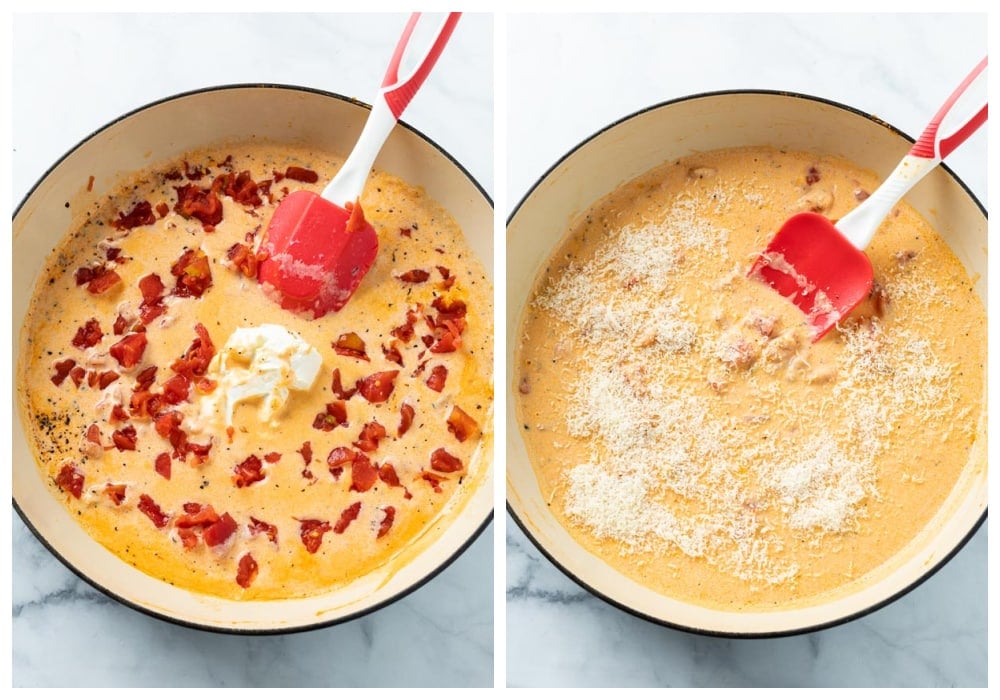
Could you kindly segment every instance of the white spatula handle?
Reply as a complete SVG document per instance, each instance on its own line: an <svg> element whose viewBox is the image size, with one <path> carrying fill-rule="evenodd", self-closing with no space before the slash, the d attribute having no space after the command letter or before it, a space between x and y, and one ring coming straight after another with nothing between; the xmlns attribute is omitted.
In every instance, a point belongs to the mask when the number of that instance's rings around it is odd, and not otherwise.
<svg viewBox="0 0 1000 700"><path fill-rule="evenodd" d="M429 74L454 30L461 13L450 13L443 19L430 42L411 71L401 79L398 75L399 67L410 46L410 40L414 29L422 17L422 13L413 13L402 33L390 62L380 90L357 143L345 163L321 194L325 199L342 206L359 198L375 160L397 121Z"/></svg>
<svg viewBox="0 0 1000 700"><path fill-rule="evenodd" d="M837 229L862 251L867 247L880 224L907 192L982 125L987 119L987 101L986 68L988 59L984 58L949 97L924 130L921 136L887 179L860 205L837 222Z"/></svg>

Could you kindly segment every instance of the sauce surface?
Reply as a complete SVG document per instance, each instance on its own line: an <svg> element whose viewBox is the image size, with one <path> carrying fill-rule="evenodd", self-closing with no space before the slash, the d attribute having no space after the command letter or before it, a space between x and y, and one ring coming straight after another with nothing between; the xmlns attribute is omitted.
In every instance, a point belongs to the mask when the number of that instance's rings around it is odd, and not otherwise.
<svg viewBox="0 0 1000 700"><path fill-rule="evenodd" d="M582 545L634 580L668 596L721 610L762 610L799 606L845 594L916 536L944 502L967 462L971 445L985 426L985 311L966 272L947 244L905 203L886 219L867 252L876 271L874 292L839 326L813 345L803 312L746 272L783 222L796 211L814 210L836 221L878 186L876 176L835 158L761 148L707 152L664 165L617 189L578 218L537 280L522 318L513 376L520 428L542 492L558 520Z"/></svg>
<svg viewBox="0 0 1000 700"><path fill-rule="evenodd" d="M453 218L421 190L385 173L372 173L360 203L379 236L380 254L347 307L316 320L280 309L256 282L255 254L274 208L287 191L322 189L342 163L341 157L290 145L255 142L207 149L138 174L88 208L41 273L22 334L19 399L39 466L53 493L96 540L127 562L155 577L186 589L232 599L283 599L317 594L345 584L395 559L430 528L447 526L437 520L448 502L464 499L487 468L492 409L492 286ZM274 323L322 355L318 376L308 389L292 389L271 416L258 399L235 403L230 429L218 374L220 352L237 329L253 329ZM249 362L230 352L228 365L248 372Z"/></svg>

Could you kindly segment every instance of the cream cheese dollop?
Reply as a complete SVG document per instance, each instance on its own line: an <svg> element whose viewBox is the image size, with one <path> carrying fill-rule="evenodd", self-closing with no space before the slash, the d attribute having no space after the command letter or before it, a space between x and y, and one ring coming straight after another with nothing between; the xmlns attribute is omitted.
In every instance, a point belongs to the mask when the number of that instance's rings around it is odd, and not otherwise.
<svg viewBox="0 0 1000 700"><path fill-rule="evenodd" d="M278 324L263 324L258 326L237 328L210 362L206 376L217 383L217 388L202 400L202 417L217 416L222 410L226 427L232 427L234 408L238 403L262 399L258 414L260 422L274 424L279 413L288 402L292 391L307 391L313 386L322 363L321 354L297 335Z"/></svg>

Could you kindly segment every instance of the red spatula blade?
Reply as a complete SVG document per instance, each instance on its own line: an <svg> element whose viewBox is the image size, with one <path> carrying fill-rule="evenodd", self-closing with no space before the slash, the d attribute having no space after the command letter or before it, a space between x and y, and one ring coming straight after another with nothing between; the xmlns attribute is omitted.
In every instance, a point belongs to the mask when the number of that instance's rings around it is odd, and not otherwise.
<svg viewBox="0 0 1000 700"><path fill-rule="evenodd" d="M317 318L331 311L339 311L352 296L376 258L378 250L377 232L360 216L351 217L351 212L309 191L295 191L286 196L275 210L259 250L268 256L259 265L258 280L283 308L299 312L310 312Z"/></svg>
<svg viewBox="0 0 1000 700"><path fill-rule="evenodd" d="M804 212L789 218L760 255L748 275L762 280L798 306L806 315L816 341L868 296L872 287L873 273L871 263L865 254L851 243L829 220L819 214Z"/></svg>

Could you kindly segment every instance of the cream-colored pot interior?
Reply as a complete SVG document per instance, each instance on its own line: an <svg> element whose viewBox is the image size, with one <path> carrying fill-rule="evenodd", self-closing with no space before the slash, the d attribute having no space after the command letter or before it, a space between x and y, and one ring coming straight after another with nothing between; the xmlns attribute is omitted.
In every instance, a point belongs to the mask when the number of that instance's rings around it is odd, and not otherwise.
<svg viewBox="0 0 1000 700"><path fill-rule="evenodd" d="M24 201L13 221L13 335L18 338L36 277L50 251L69 229L71 212L64 204L75 200L93 175L95 194L110 188L120 177L198 147L226 141L259 138L305 144L347 155L355 144L369 112L367 107L344 98L302 89L274 86L234 86L182 95L139 110L95 133L54 166ZM385 567L341 590L322 596L291 601L239 603L191 593L156 580L127 565L87 536L45 487L25 439L18 414L15 418L13 446L13 496L16 507L39 538L71 568L100 588L139 610L186 624L227 631L285 631L318 626L355 617L391 602L424 582L451 562L490 521L493 506L492 447L488 432L469 475L476 475L416 544ZM488 272L492 270L493 210L491 201L467 173L433 143L400 124L393 131L374 166L424 188L454 216Z"/></svg>
<svg viewBox="0 0 1000 700"><path fill-rule="evenodd" d="M962 478L942 510L916 541L873 574L871 584L850 596L808 608L766 613L735 613L712 610L669 599L640 586L582 548L554 519L540 492L518 427L514 401L518 374L513 362L520 318L534 280L575 216L619 185L664 162L699 151L747 145L767 145L839 155L886 177L912 144L887 125L839 105L795 95L751 92L696 96L659 106L625 119L589 139L551 169L528 194L509 220L507 231L507 363L511 385L507 387L507 499L510 512L540 549L571 577L605 599L640 616L687 629L725 635L774 635L814 629L859 616L901 595L939 567L968 539L985 516L987 500L986 425L984 414L979 438ZM986 304L987 223L985 214L961 184L943 168L938 168L911 192L906 199L945 237L976 282L976 291Z"/></svg>

